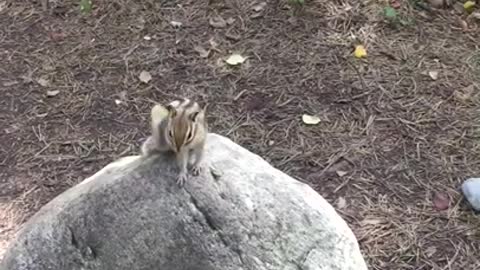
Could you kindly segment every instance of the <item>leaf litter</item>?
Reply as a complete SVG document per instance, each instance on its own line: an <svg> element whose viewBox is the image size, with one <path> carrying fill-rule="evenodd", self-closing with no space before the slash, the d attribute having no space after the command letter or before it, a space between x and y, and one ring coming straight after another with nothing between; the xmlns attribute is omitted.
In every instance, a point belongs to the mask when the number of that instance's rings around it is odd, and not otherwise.
<svg viewBox="0 0 480 270"><path fill-rule="evenodd" d="M303 124L304 123L308 125L316 125L321 122L320 118L317 116L313 115L303 114L302 117Z"/></svg>
<svg viewBox="0 0 480 270"><path fill-rule="evenodd" d="M194 50L198 53L201 58L207 58L209 55L209 51L208 51L204 48L201 46L198 45L194 47Z"/></svg>
<svg viewBox="0 0 480 270"><path fill-rule="evenodd" d="M449 10L433 10L435 17L423 18L415 13L424 11L411 10L417 19L421 34L430 38L426 50L417 31L384 30L389 26L377 24L375 32L382 33L382 42L372 42L373 46L366 49L389 52L400 57L408 56L408 61L402 62L375 56L370 59L368 68L359 67L359 75L342 59L320 46L316 58L294 59L298 50L311 49L311 44L318 44L317 38L309 32L314 28L284 24L295 43L278 37L278 14L271 14L260 21L253 21L240 15L223 14L237 18L236 27L247 27L248 33L241 32L246 45L254 32L263 33L256 38L263 45L254 50L263 58L255 68L235 75L240 76L239 92L247 88L248 94L261 93L279 95L278 105L293 99L288 104L276 107L277 100L248 114L243 124L238 111L247 109L234 106L244 101L244 96L236 103L225 98L225 91L185 91L186 94L202 97L206 95L216 104L215 113L218 119L240 119L235 125L219 123L218 129L247 143L282 169L306 179L310 174L322 169L325 163L339 151L354 151L347 154L348 158L358 157L356 170L344 169L353 180L335 194L335 186L344 182L335 173L309 181L313 188L334 200L339 197L347 198L348 205L342 215L352 227L373 269L442 268L462 269L461 265L474 265L478 247L470 244L479 238L468 233L476 231L464 226L478 227L470 212L456 206L445 213L437 213L431 202L425 207L424 191L433 189L435 183L451 188L463 177L476 168L473 140L479 141L470 133L479 113L469 108L478 108L477 90L469 99L467 107L458 103L459 99L452 98L452 91L458 90L464 93L463 86L478 85L477 79L465 68L458 69L458 60L470 59L479 42L475 43L476 32L440 31L451 27ZM105 38L112 38L112 48L80 48L56 65L56 71L65 74L54 79L60 85L77 80L73 71L61 62L74 63L100 71L106 68L117 67L116 56L121 55L123 36L135 22L134 18L158 15L158 10L138 9L136 1L127 1L136 8L122 10L129 15L104 20L101 26L109 27L110 31L104 33ZM75 33L54 47L34 38L14 55L12 64L26 62L21 59L31 51L46 49L50 57L57 60L61 51L68 51L81 41L82 36L70 30L92 31L98 17L92 15L92 23L78 25L79 15L70 12L64 19L66 33ZM173 41L182 37L186 45L200 44L227 57L232 45L225 37L223 31L215 31L216 51L203 42L205 37L201 31L193 31L184 36L179 36L177 31L165 31L165 37ZM170 54L169 47L158 43L159 54L153 56L150 49L139 47L130 63L132 67L141 67L167 56L172 57L172 68L184 66L185 56L176 52ZM67 111L66 116L85 111L86 116L114 112L116 107L97 108L95 98L78 102L70 102L61 92L58 96L59 108ZM315 111L320 105L335 121L325 123L325 130L318 128L303 128L298 116L306 109ZM426 59L421 55L432 55L432 50L441 54L447 74L441 74L433 84L430 77L418 78ZM185 8L172 8L172 18L188 16L190 25L202 25L211 31L207 16L190 16L183 11L204 9L204 5L196 1L181 3ZM359 1L348 0L352 22L336 32L347 35L369 21L361 21L368 16ZM297 19L328 34L327 26L343 22L345 14L331 13L320 20L308 14ZM90 89L100 89L110 96L118 92L107 77L95 72L98 80L81 82ZM211 80L212 86L228 85L231 78L211 76L200 68L191 77L197 81ZM185 78L183 73L176 72L164 80L166 96L177 95L178 82ZM370 91L365 91L362 96L348 89L336 88L343 79L346 83L364 80ZM110 127L105 131L114 133L132 149L141 135L133 135ZM148 105L141 101L158 97L158 92L139 92L139 101L132 101L132 105L146 113ZM389 122L364 132L369 113L379 114ZM106 158L120 154L115 150L123 147L111 147L99 136L99 153ZM95 131L98 122L93 118L91 123L84 123L86 128L74 132L81 139L98 136L95 132L89 134L88 127ZM50 176L64 173L62 167L67 167L73 176L77 171L71 162L67 164L59 162L58 166L53 165ZM313 76L324 81L326 88L310 89L311 79L301 75ZM436 246L438 251L433 258L426 258L422 251L430 246ZM14 44L14 40L8 31L22 25L14 21L4 37L8 43ZM29 141L36 136L23 127L17 133ZM30 87L14 87L27 99L35 97L27 94ZM309 74L303 74L302 69L316 65L315 59L322 59L321 67L308 70ZM364 228L362 219L375 219L381 222ZM39 68L41 64L33 58L27 59L31 69ZM54 112L44 118L46 123L55 127ZM149 21L151 30L164 27L163 22ZM19 163L33 153L17 151ZM126 119L136 119L135 110L125 110ZM99 57L93 62L83 57L87 52ZM394 167L406 160L409 166L397 171ZM34 24L37 16L18 21ZM111 79L122 81L122 74L114 74ZM145 26L139 34L140 39L148 32ZM349 103L335 103L341 98L350 99ZM196 62L194 68L205 65L204 60ZM283 67L283 60L297 64ZM20 78L22 74L13 74L7 79ZM454 160L446 158L438 153L448 153ZM416 251L404 249L413 243ZM275 140L275 145L266 147L269 140ZM78 2L69 9L78 11ZM324 5L337 6L333 0ZM95 150L91 155L95 158L100 157ZM78 163L80 173L85 165ZM281 55L289 58L276 61ZM284 81L286 73L292 80ZM380 96L378 87L385 88ZM65 183L58 183L57 187L65 187ZM457 202L459 198L456 193L452 193ZM406 4L398 12L405 12ZM274 131L269 124L277 124ZM41 22L49 26L49 20Z"/></svg>
<svg viewBox="0 0 480 270"><path fill-rule="evenodd" d="M152 78L151 74L147 71L142 71L139 76L139 80L144 83L147 83L151 81L152 79Z"/></svg>
<svg viewBox="0 0 480 270"><path fill-rule="evenodd" d="M218 17L212 17L209 19L209 23L212 27L217 28L225 28L227 26L227 22L221 17L217 16Z"/></svg>
<svg viewBox="0 0 480 270"><path fill-rule="evenodd" d="M239 54L232 54L226 59L226 63L232 66L236 66L243 63L246 59L246 58Z"/></svg>
<svg viewBox="0 0 480 270"><path fill-rule="evenodd" d="M47 96L49 97L53 97L59 94L61 92L58 90L51 90L47 91Z"/></svg>
<svg viewBox="0 0 480 270"><path fill-rule="evenodd" d="M45 87L49 86L50 82L47 79L43 78L39 78L37 81L37 83L43 87Z"/></svg>

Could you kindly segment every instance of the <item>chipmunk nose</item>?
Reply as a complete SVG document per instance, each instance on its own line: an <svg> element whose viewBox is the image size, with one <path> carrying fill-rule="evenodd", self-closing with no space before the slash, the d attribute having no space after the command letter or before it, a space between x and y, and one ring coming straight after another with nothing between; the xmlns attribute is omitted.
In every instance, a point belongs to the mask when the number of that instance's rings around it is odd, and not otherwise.
<svg viewBox="0 0 480 270"><path fill-rule="evenodd" d="M176 151L179 152L181 151L182 145L181 144L177 144L176 147Z"/></svg>

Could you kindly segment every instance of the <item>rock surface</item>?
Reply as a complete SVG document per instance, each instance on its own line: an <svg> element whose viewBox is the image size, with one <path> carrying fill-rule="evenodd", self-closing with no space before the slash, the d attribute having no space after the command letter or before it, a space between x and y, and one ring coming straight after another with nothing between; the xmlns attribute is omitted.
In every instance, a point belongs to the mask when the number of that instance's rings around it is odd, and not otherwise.
<svg viewBox="0 0 480 270"><path fill-rule="evenodd" d="M470 178L465 181L462 185L462 191L467 200L470 204L476 211L480 211L480 178Z"/></svg>
<svg viewBox="0 0 480 270"><path fill-rule="evenodd" d="M143 160L137 156L123 158L109 165L93 176L55 198L29 220L10 247L0 266L1 270L34 270L59 269L143 270L154 269L177 270L335 270L362 270L367 268L353 233L331 206L319 195L307 185L299 182L270 166L267 162L222 136L209 134L206 152L206 168L199 177L189 179L183 189L176 186L174 178L175 171L169 156L157 156Z"/></svg>

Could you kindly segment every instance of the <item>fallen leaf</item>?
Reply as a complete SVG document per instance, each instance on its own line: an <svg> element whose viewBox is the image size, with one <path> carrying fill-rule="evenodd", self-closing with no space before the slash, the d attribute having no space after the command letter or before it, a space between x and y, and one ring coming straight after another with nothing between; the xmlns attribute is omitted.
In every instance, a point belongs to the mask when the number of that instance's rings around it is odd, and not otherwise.
<svg viewBox="0 0 480 270"><path fill-rule="evenodd" d="M152 78L152 77L150 73L146 71L142 71L139 76L140 81L144 83L148 83Z"/></svg>
<svg viewBox="0 0 480 270"><path fill-rule="evenodd" d="M274 145L275 141L271 140L268 141L268 146L270 146Z"/></svg>
<svg viewBox="0 0 480 270"><path fill-rule="evenodd" d="M121 100L117 99L115 99L116 106L117 105L119 105L123 102Z"/></svg>
<svg viewBox="0 0 480 270"><path fill-rule="evenodd" d="M49 85L49 81L43 78L39 78L37 81L41 86L46 87Z"/></svg>
<svg viewBox="0 0 480 270"><path fill-rule="evenodd" d="M468 23L464 20L460 18L459 19L459 23L462 29L462 31L467 32L469 30Z"/></svg>
<svg viewBox="0 0 480 270"><path fill-rule="evenodd" d="M232 17L229 17L226 21L227 24L230 25L234 23L235 21L236 20Z"/></svg>
<svg viewBox="0 0 480 270"><path fill-rule="evenodd" d="M32 77L32 74L27 74L29 75L22 75L21 78L25 83L32 83L34 81Z"/></svg>
<svg viewBox="0 0 480 270"><path fill-rule="evenodd" d="M92 0L80 0L80 11L84 13L89 13L91 11L92 7Z"/></svg>
<svg viewBox="0 0 480 270"><path fill-rule="evenodd" d="M218 17L212 17L209 19L209 23L212 27L217 28L223 28L227 26L227 22L221 17L217 16Z"/></svg>
<svg viewBox="0 0 480 270"><path fill-rule="evenodd" d="M262 11L267 4L266 2L262 2L258 4L253 6L252 8L255 12L259 12Z"/></svg>
<svg viewBox="0 0 480 270"><path fill-rule="evenodd" d="M443 7L445 3L444 4L444 0L429 0L430 5L436 8L441 8Z"/></svg>
<svg viewBox="0 0 480 270"><path fill-rule="evenodd" d="M320 118L316 116L312 116L307 114L303 114L302 116L302 120L305 124L310 125L315 125L321 122Z"/></svg>
<svg viewBox="0 0 480 270"><path fill-rule="evenodd" d="M466 1L463 6L465 10L466 11L470 13L471 12L472 12L476 4L474 1Z"/></svg>
<svg viewBox="0 0 480 270"><path fill-rule="evenodd" d="M194 49L198 54L199 52L200 57L203 58L207 58L209 55L209 51L208 51L202 47L200 46L195 46Z"/></svg>
<svg viewBox="0 0 480 270"><path fill-rule="evenodd" d="M20 129L20 127L18 125L14 124L12 125L8 128L5 128L4 131L7 135L8 134L13 133Z"/></svg>
<svg viewBox="0 0 480 270"><path fill-rule="evenodd" d="M225 36L228 39L235 41L239 41L241 38L241 36L237 34L231 32L227 32Z"/></svg>
<svg viewBox="0 0 480 270"><path fill-rule="evenodd" d="M51 90L47 91L47 96L49 97L53 97L59 94L61 92L58 90Z"/></svg>
<svg viewBox="0 0 480 270"><path fill-rule="evenodd" d="M348 175L348 172L342 171L338 170L340 171L336 171L336 174L340 177L342 177L346 175L347 173Z"/></svg>
<svg viewBox="0 0 480 270"><path fill-rule="evenodd" d="M437 192L435 192L433 198L433 204L436 209L442 211L440 210L444 210L448 209L449 205L449 199L447 195L443 193Z"/></svg>
<svg viewBox="0 0 480 270"><path fill-rule="evenodd" d="M47 34L51 40L56 42L61 41L66 37L65 33L64 33L60 31L50 31L52 32L48 32L48 34Z"/></svg>
<svg viewBox="0 0 480 270"><path fill-rule="evenodd" d="M328 168L327 168L326 172L332 173L337 173L337 175L338 175L337 171L341 171L344 167L346 170L349 165L349 161L348 161L343 158L341 158L341 159L334 163Z"/></svg>
<svg viewBox="0 0 480 270"><path fill-rule="evenodd" d="M432 246L430 246L424 251L426 252L424 252L427 258L431 258L437 251L436 247Z"/></svg>
<svg viewBox="0 0 480 270"><path fill-rule="evenodd" d="M55 66L48 64L44 64L43 66L42 64L42 69L46 71L51 71L55 70Z"/></svg>
<svg viewBox="0 0 480 270"><path fill-rule="evenodd" d="M401 4L400 0L391 0L390 3L391 6L396 9L400 8Z"/></svg>
<svg viewBox="0 0 480 270"><path fill-rule="evenodd" d="M461 90L455 90L454 94L456 99L463 102L470 101L475 91L475 89L474 85L471 85Z"/></svg>
<svg viewBox="0 0 480 270"><path fill-rule="evenodd" d="M145 37L144 35L144 40L150 41L151 39L151 37L147 35Z"/></svg>
<svg viewBox="0 0 480 270"><path fill-rule="evenodd" d="M357 45L355 49L354 54L356 58L362 58L367 56L367 54L366 50L363 45Z"/></svg>
<svg viewBox="0 0 480 270"><path fill-rule="evenodd" d="M219 44L218 44L212 37L209 41L211 48L215 50L219 50L217 48Z"/></svg>
<svg viewBox="0 0 480 270"><path fill-rule="evenodd" d="M119 96L121 100L126 100L127 98L127 92L128 91L124 90L122 91L117 95Z"/></svg>
<svg viewBox="0 0 480 270"><path fill-rule="evenodd" d="M175 21L171 21L170 24L174 27L181 27L183 25L182 22Z"/></svg>
<svg viewBox="0 0 480 270"><path fill-rule="evenodd" d="M346 207L346 202L345 198L341 197L339 197L336 203L337 204L337 208L340 209L342 209Z"/></svg>
<svg viewBox="0 0 480 270"><path fill-rule="evenodd" d="M217 58L215 62L215 65L218 67L224 67L225 63L225 59L223 58Z"/></svg>
<svg viewBox="0 0 480 270"><path fill-rule="evenodd" d="M480 12L474 12L468 16L470 17L468 18L473 18L479 20L480 20Z"/></svg>
<svg viewBox="0 0 480 270"><path fill-rule="evenodd" d="M245 58L239 54L233 54L228 57L230 58L227 58L226 63L230 65L234 66L238 65L242 63L247 59Z"/></svg>
<svg viewBox="0 0 480 270"><path fill-rule="evenodd" d="M388 6L384 8L384 14L385 18L387 18L389 20L393 20L397 19L397 13L395 9L389 6Z"/></svg>
<svg viewBox="0 0 480 270"><path fill-rule="evenodd" d="M253 19L259 18L263 16L263 13L261 12L255 12L257 13L254 13L249 17Z"/></svg>
<svg viewBox="0 0 480 270"><path fill-rule="evenodd" d="M432 80L437 80L438 78L438 71L429 71L428 74Z"/></svg>

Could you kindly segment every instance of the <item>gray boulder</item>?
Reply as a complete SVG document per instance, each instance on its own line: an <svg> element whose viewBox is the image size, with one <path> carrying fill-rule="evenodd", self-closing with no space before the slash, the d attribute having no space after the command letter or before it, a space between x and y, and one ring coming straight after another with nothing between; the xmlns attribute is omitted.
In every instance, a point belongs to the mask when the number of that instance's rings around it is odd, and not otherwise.
<svg viewBox="0 0 480 270"><path fill-rule="evenodd" d="M271 166L265 160L221 136L209 133L207 143L205 169L200 176L190 179L182 189L175 184L175 169L168 155L151 157L145 160L137 156L125 157L107 166L93 176L63 193L46 205L27 222L9 248L0 266L1 270L78 270L82 269L109 270L267 270L362 270L367 268L354 235L345 222L326 201L307 185L297 181Z"/></svg>

